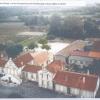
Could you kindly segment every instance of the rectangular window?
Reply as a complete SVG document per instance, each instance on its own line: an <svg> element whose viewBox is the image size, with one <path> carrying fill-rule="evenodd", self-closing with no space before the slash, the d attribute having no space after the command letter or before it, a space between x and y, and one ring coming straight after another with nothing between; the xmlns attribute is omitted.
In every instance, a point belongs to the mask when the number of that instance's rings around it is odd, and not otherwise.
<svg viewBox="0 0 100 100"><path fill-rule="evenodd" d="M26 72L25 73L25 77L27 77L28 76Z"/></svg>
<svg viewBox="0 0 100 100"><path fill-rule="evenodd" d="M83 61L80 61L80 64L83 64Z"/></svg>
<svg viewBox="0 0 100 100"><path fill-rule="evenodd" d="M31 74L31 78L33 78L33 74Z"/></svg>
<svg viewBox="0 0 100 100"><path fill-rule="evenodd" d="M49 84L49 80L47 83L47 87L51 86Z"/></svg>
<svg viewBox="0 0 100 100"><path fill-rule="evenodd" d="M48 79L48 74L47 76L47 81Z"/></svg>
<svg viewBox="0 0 100 100"><path fill-rule="evenodd" d="M42 86L44 86L44 83L42 79Z"/></svg>
<svg viewBox="0 0 100 100"><path fill-rule="evenodd" d="M72 64L76 62L75 61L73 58L71 61Z"/></svg>
<svg viewBox="0 0 100 100"><path fill-rule="evenodd" d="M42 79L43 78L43 74L41 74Z"/></svg>
<svg viewBox="0 0 100 100"><path fill-rule="evenodd" d="M69 87L67 88L67 92L69 95L71 91Z"/></svg>

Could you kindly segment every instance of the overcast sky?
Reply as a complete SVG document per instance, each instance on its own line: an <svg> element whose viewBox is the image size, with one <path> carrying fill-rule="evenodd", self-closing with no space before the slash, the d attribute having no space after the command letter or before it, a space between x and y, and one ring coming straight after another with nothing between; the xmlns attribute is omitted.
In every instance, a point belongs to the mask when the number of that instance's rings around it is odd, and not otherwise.
<svg viewBox="0 0 100 100"><path fill-rule="evenodd" d="M61 2L59 1L64 2L62 1L67 2L74 2L72 3L76 2L80 2L91 3L96 3L96 2L100 3L100 0L0 0L0 2L18 2L16 3L21 2L25 2L23 3L30 2L40 2L38 1L43 2Z"/></svg>
<svg viewBox="0 0 100 100"><path fill-rule="evenodd" d="M91 4L91 5L96 3L100 3L100 0L0 0L0 3L53 3L57 2L55 3L59 2L57 3L63 2L61 3L66 3L66 4L69 8L70 6L73 7L77 6L75 7L80 6L85 6Z"/></svg>

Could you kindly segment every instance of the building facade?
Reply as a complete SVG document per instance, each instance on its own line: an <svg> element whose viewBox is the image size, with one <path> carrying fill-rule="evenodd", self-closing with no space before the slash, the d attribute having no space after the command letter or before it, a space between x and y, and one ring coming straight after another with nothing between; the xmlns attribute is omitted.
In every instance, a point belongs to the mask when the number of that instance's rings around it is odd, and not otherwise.
<svg viewBox="0 0 100 100"><path fill-rule="evenodd" d="M55 91L60 92L66 94L72 95L76 95L78 97L89 98L93 98L95 97L99 87L100 82L98 77L93 75L87 75L74 72L67 72L63 71L61 72L57 72L57 73L54 78L53 80L54 80L55 87Z"/></svg>
<svg viewBox="0 0 100 100"><path fill-rule="evenodd" d="M73 64L77 65L82 68L84 67L88 67L90 64L91 66L94 60L93 58L88 56L89 54L89 52L82 51L76 50L74 51L70 54L70 55L68 59L68 62L71 66Z"/></svg>
<svg viewBox="0 0 100 100"><path fill-rule="evenodd" d="M24 80L28 80L38 82L38 71L42 69L40 66L30 65L27 64L23 69L22 72L22 79Z"/></svg>
<svg viewBox="0 0 100 100"><path fill-rule="evenodd" d="M3 70L5 74L8 74L16 77L20 77L21 75L21 68L18 68L16 64L15 64L11 58L10 58L6 64L5 65Z"/></svg>
<svg viewBox="0 0 100 100"><path fill-rule="evenodd" d="M39 71L38 74L38 83L39 87L47 88L52 90L53 88L53 77L54 77L53 73L49 72L47 69L43 69Z"/></svg>
<svg viewBox="0 0 100 100"><path fill-rule="evenodd" d="M48 66L44 68L38 72L38 81L39 87L41 87L50 89L54 89L53 79L55 75L58 71L60 71L64 70L64 63L62 61L58 60L54 60L53 62L47 65Z"/></svg>

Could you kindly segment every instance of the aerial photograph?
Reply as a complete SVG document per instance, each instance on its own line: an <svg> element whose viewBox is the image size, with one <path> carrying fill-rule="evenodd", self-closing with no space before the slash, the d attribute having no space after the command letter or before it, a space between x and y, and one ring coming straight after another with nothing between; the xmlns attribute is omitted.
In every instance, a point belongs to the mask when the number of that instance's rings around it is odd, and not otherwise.
<svg viewBox="0 0 100 100"><path fill-rule="evenodd" d="M100 1L98 0L39 0L0 0L0 98L100 98Z"/></svg>

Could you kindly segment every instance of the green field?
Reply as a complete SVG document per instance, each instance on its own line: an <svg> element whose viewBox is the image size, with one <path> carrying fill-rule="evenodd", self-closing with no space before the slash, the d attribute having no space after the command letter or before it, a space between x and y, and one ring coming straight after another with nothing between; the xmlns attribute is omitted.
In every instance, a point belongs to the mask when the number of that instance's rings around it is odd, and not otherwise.
<svg viewBox="0 0 100 100"><path fill-rule="evenodd" d="M30 38L24 40L18 43L21 44L24 46L27 46L28 45L32 42L38 42L39 39L46 37L46 35L42 35L44 36L34 36Z"/></svg>
<svg viewBox="0 0 100 100"><path fill-rule="evenodd" d="M30 31L29 27L24 25L24 23L20 22L10 22L6 23L0 23L0 43L1 43L5 42L3 43L10 41L12 41L16 43L22 44L23 46L27 45L31 42L32 42L36 41L42 37L45 37L43 36L17 36L17 34L23 32Z"/></svg>

